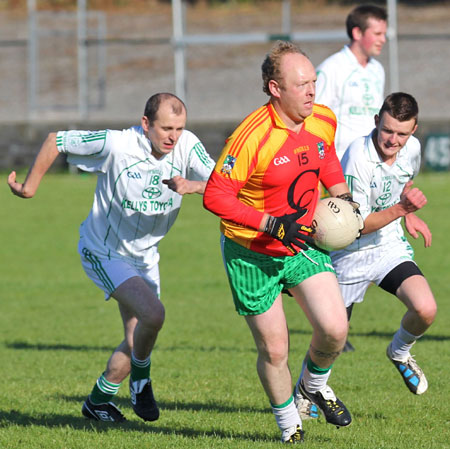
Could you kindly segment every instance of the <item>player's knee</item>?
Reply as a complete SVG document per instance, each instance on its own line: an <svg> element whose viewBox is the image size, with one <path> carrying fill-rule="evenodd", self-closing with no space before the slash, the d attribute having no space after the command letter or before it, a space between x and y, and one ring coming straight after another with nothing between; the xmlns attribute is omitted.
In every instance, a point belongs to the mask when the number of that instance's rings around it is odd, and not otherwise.
<svg viewBox="0 0 450 449"><path fill-rule="evenodd" d="M149 306L145 312L143 312L139 318L139 322L145 327L157 332L162 328L165 318L165 310L163 304L159 302L151 306Z"/></svg>
<svg viewBox="0 0 450 449"><path fill-rule="evenodd" d="M417 311L418 314L421 319L426 325L430 326L434 321L437 311L437 306L435 301L434 300L430 300L423 303L419 309Z"/></svg>
<svg viewBox="0 0 450 449"><path fill-rule="evenodd" d="M288 359L287 354L285 351L281 351L273 350L268 352L267 352L265 356L265 361L269 363L270 365L275 366L280 366L286 364Z"/></svg>
<svg viewBox="0 0 450 449"><path fill-rule="evenodd" d="M283 341L279 341L275 342L271 342L269 345L265 345L259 349L259 356L263 361L275 366L279 366L287 362L288 358L288 345Z"/></svg>
<svg viewBox="0 0 450 449"><path fill-rule="evenodd" d="M332 326L327 329L326 334L326 338L327 342L330 346L337 347L341 347L345 341L347 337L349 325L347 320L342 320L337 322Z"/></svg>

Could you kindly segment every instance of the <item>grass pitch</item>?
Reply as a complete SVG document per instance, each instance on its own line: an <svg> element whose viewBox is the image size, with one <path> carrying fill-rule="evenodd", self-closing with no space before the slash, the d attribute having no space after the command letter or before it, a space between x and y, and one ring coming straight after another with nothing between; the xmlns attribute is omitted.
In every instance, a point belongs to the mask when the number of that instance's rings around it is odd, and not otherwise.
<svg viewBox="0 0 450 449"><path fill-rule="evenodd" d="M278 430L256 373L256 353L251 335L244 322L235 312L222 264L219 246L218 219L202 209L200 196L186 197L177 223L160 246L161 258L162 298L168 316L152 358L152 375L155 393L162 410L161 418L156 423L144 423L133 414L125 381L116 401L129 420L123 424L90 423L81 416L81 406L112 351L122 338L120 318L114 301L104 302L102 294L83 273L77 253L78 226L90 210L96 178L84 175L47 174L35 199L22 200L11 195L2 175L0 196L3 213L0 223L2 269L0 273L0 448L54 449L131 448L280 448ZM446 173L426 173L415 181L427 194L430 203L418 214L426 220L433 232L433 246L425 250L422 240L412 242L416 251L416 260L432 286L439 306L436 322L413 350L431 386L423 396L414 396L407 390L395 369L385 356L385 349L403 314L403 306L394 298L377 288L370 288L363 304L355 307L349 338L357 352L344 354L336 362L330 383L354 416L352 426L339 430L326 424L324 419L304 422L307 448L408 449L450 448L449 368L450 364L448 318L450 311L448 213L450 205L448 190L450 175ZM291 332L290 367L296 379L310 337L310 327L299 308L286 296L285 307Z"/></svg>

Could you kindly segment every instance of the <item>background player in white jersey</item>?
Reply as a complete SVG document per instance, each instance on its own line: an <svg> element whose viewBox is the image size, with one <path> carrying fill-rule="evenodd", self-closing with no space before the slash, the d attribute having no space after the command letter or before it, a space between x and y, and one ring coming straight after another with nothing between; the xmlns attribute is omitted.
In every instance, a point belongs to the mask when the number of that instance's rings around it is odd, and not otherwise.
<svg viewBox="0 0 450 449"><path fill-rule="evenodd" d="M370 135L356 139L347 150L341 161L345 177L355 200L359 203L365 226L361 238L343 250L330 253L346 306L351 309L354 303L362 302L369 284L373 283L399 298L407 308L400 325L387 349L387 356L394 363L411 392L421 394L427 390L427 379L410 353L411 347L423 334L434 321L437 307L429 285L413 259L413 250L405 238L401 225L401 218L423 207L427 201L425 195L417 188L412 188L412 178L419 172L421 155L419 142L413 135L417 127L418 107L415 99L409 94L398 92L390 95L386 98L379 113L375 118L375 128ZM431 239L430 235L423 237Z"/></svg>
<svg viewBox="0 0 450 449"><path fill-rule="evenodd" d="M338 52L328 57L317 67L316 102L330 107L336 115L338 123L335 142L336 152L340 159L350 143L356 138L368 134L373 126L373 117L379 110L383 101L384 95L385 74L382 66L374 57L379 55L386 41L387 19L387 14L384 9L374 5L360 5L352 10L346 18L346 30L351 42Z"/></svg>
<svg viewBox="0 0 450 449"><path fill-rule="evenodd" d="M387 21L387 15L386 10L378 6L368 4L355 7L348 15L346 21L346 30L351 42L339 51L326 59L317 67L316 102L330 107L336 115L338 123L335 141L336 152L340 160L348 147L356 138L369 134L373 127L373 118L378 112L383 102L385 83L385 73L383 67L374 57L379 56L386 41ZM431 235L425 222L411 212L405 219L406 229L414 238L418 238L418 231L423 235ZM353 346L347 339L343 352L354 351Z"/></svg>
<svg viewBox="0 0 450 449"><path fill-rule="evenodd" d="M112 354L103 373L96 382L91 393L83 405L82 412L87 418L104 421L124 421L124 416L111 400L118 391L122 381L130 374L129 385L132 405L136 414L146 421L153 421L159 418L159 410L153 395L150 377L150 355L164 320L165 310L159 298L160 289L158 244L175 221L184 194L196 193L203 194L207 180L215 164L197 137L186 129L186 107L180 99L170 93L161 93L153 96L147 101L141 125L124 130L84 131L63 131L48 134L23 184L16 182L16 173L12 171L7 180L13 194L23 198L30 198L35 195L42 178L60 153L66 154L70 163L85 171L95 173L98 178L93 204L90 214L80 227L79 251L83 267L88 275L104 292L106 300L112 297L117 300L124 327L124 339Z"/></svg>

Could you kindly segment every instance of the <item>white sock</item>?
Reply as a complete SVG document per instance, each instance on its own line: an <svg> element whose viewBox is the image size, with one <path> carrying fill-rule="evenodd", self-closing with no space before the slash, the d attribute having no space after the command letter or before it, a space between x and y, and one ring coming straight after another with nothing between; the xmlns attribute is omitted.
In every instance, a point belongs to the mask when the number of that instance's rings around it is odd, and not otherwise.
<svg viewBox="0 0 450 449"><path fill-rule="evenodd" d="M282 432L287 431L292 429L294 430L288 434L290 435L295 432L297 425L299 425L302 429L302 423L296 407L294 402L293 395L287 402L287 403L277 406L272 405L272 410L276 420L278 426Z"/></svg>
<svg viewBox="0 0 450 449"><path fill-rule="evenodd" d="M310 372L306 365L303 370L303 375L302 377L303 385L307 392L314 393L321 390L326 387L329 378L331 373L331 368L327 373L323 374L315 374Z"/></svg>
<svg viewBox="0 0 450 449"><path fill-rule="evenodd" d="M395 334L391 343L390 347L391 357L397 360L403 361L407 359L410 355L410 351L413 345L422 335L416 336L410 333L404 329L402 325Z"/></svg>

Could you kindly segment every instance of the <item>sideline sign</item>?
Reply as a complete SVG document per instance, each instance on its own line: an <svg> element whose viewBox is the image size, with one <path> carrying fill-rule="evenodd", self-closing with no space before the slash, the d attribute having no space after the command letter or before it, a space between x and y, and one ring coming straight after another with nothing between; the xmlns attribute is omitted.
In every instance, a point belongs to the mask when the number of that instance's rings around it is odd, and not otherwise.
<svg viewBox="0 0 450 449"><path fill-rule="evenodd" d="M450 170L450 136L446 134L431 134L426 137L425 152L425 163L426 167L439 171Z"/></svg>

